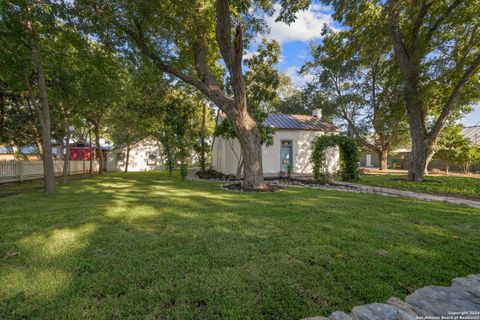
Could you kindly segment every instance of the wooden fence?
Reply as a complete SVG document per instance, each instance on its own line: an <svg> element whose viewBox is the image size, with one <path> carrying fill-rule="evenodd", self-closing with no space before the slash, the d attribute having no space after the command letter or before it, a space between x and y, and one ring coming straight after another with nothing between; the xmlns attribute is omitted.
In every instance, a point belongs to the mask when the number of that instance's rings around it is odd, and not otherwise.
<svg viewBox="0 0 480 320"><path fill-rule="evenodd" d="M0 161L0 183L29 180L43 177L44 170L43 169L43 161ZM90 161L69 161L69 166L68 171L69 175L75 174L88 173L90 169ZM62 161L54 161L54 167L55 175L58 176L62 175L64 162ZM98 171L98 164L95 160L93 163L93 171Z"/></svg>

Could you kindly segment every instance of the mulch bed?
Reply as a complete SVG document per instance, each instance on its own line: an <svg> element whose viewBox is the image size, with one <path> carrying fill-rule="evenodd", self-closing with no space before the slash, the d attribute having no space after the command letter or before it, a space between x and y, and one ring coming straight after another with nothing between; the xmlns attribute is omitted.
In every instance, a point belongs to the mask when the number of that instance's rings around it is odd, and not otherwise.
<svg viewBox="0 0 480 320"><path fill-rule="evenodd" d="M241 183L235 183L233 184L227 184L222 186L223 189L229 190L243 192L258 192L262 193L267 192L276 192L281 190L285 188L279 185L267 184L267 188L258 189L248 188L244 188Z"/></svg>
<svg viewBox="0 0 480 320"><path fill-rule="evenodd" d="M198 178L207 180L222 181L231 181L236 180L234 175L226 175L213 169L208 169L204 171L199 170L195 172L195 174Z"/></svg>

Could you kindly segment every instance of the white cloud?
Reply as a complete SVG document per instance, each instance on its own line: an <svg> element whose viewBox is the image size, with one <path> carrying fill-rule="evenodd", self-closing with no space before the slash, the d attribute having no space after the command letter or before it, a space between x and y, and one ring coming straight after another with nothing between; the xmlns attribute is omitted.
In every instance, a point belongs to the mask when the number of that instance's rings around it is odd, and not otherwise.
<svg viewBox="0 0 480 320"><path fill-rule="evenodd" d="M282 43L293 41L310 41L316 39L321 38L321 32L324 24L330 25L333 20L327 7L317 4L312 4L309 9L305 11L301 11L297 13L297 19L289 25L283 22L274 22L278 14L274 14L273 16L267 18L267 23L270 28L270 33L269 38L274 39ZM280 8L278 4L274 6L277 13Z"/></svg>
<svg viewBox="0 0 480 320"><path fill-rule="evenodd" d="M301 67L294 65L291 66L283 70L282 72L291 78L292 82L292 85L297 88L299 88L314 80L314 75L310 74L299 74L299 71Z"/></svg>

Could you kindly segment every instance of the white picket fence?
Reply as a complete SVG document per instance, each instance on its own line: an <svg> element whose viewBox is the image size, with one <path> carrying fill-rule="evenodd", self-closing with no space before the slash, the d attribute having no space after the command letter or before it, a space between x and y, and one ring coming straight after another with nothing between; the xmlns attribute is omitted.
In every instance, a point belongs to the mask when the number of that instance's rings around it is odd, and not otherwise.
<svg viewBox="0 0 480 320"><path fill-rule="evenodd" d="M43 161L0 161L0 183L29 180L43 177L44 170L43 169ZM69 175L74 174L88 173L90 169L90 161L69 161L69 167L68 169ZM64 162L62 161L54 161L54 167L55 175L59 176L62 175ZM98 162L94 161L93 164L93 171L98 171Z"/></svg>

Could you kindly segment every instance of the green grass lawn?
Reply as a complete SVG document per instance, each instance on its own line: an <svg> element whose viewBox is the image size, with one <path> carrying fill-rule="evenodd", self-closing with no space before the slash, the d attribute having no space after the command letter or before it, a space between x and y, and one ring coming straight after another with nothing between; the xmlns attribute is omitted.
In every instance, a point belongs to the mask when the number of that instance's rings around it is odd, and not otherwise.
<svg viewBox="0 0 480 320"><path fill-rule="evenodd" d="M385 174L383 175L362 175L359 183L375 186L426 193L462 197L476 200L480 200L480 178L474 178L454 176L426 176L424 182L408 182L406 174Z"/></svg>
<svg viewBox="0 0 480 320"><path fill-rule="evenodd" d="M335 310L349 311L355 305L385 300L391 296L403 297L415 289L429 284L446 285L455 277L480 272L480 210L458 206L374 195L294 188L274 193L252 194L221 190L218 183L181 181L161 173L130 173L81 178L61 187L56 195L49 196L26 185L28 192L12 195L4 190L11 187L0 186L0 264L0 319L292 319L329 313Z"/></svg>

